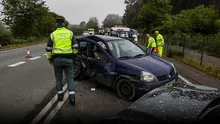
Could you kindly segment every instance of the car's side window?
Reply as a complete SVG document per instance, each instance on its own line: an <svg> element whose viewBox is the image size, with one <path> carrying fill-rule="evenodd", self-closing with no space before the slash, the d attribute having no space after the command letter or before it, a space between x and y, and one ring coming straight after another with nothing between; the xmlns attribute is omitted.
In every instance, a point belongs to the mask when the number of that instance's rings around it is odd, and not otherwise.
<svg viewBox="0 0 220 124"><path fill-rule="evenodd" d="M99 46L95 44L92 44L92 51L93 55L92 56L93 58L103 62L105 63L109 62L107 61L109 60L107 55L101 50L100 46ZM104 46L101 46L104 50L106 50Z"/></svg>
<svg viewBox="0 0 220 124"><path fill-rule="evenodd" d="M88 56L88 50L89 42L85 41L80 41L79 44L80 51L82 55L87 56Z"/></svg>

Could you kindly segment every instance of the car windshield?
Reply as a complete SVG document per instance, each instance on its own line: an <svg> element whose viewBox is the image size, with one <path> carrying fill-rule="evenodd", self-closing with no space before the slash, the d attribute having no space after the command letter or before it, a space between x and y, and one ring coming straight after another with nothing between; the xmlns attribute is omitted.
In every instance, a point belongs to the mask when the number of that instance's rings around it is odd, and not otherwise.
<svg viewBox="0 0 220 124"><path fill-rule="evenodd" d="M139 56L146 55L144 51L136 45L130 41L125 39L121 39L117 40L114 40L110 41L107 43L110 49L110 50L115 58L121 59L122 58L131 58Z"/></svg>

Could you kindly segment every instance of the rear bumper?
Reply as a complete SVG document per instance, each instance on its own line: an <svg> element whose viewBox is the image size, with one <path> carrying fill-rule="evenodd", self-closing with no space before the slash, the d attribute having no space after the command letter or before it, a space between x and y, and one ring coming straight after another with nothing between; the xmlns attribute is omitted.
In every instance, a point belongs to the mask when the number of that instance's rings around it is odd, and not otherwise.
<svg viewBox="0 0 220 124"><path fill-rule="evenodd" d="M156 88L164 85L168 83L173 83L177 82L178 78L178 72L173 78L168 81L153 83L139 82L133 82L135 85L136 95L139 97L143 96L143 95L152 90Z"/></svg>

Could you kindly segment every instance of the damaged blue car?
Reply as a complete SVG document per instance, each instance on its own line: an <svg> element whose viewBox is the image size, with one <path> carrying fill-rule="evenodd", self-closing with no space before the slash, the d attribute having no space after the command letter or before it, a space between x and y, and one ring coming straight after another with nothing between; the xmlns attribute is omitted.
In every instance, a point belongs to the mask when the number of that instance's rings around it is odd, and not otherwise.
<svg viewBox="0 0 220 124"><path fill-rule="evenodd" d="M82 36L76 38L79 48L79 54L75 57L74 62L74 78L86 75L100 83L115 90L120 98L124 99L129 101L138 98L143 95L147 92L162 85L169 83L175 83L178 78L178 74L173 64L159 57L155 56L148 56L144 50L141 47L130 41L122 38L107 36L99 35L94 36Z"/></svg>

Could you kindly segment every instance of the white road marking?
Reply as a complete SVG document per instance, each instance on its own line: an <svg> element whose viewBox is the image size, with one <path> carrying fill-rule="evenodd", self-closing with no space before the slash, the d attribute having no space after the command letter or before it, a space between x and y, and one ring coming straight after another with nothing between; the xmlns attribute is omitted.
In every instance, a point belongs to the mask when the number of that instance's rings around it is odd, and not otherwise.
<svg viewBox="0 0 220 124"><path fill-rule="evenodd" d="M179 78L180 78L185 82L188 84L194 84L192 83L188 80L180 75L179 74Z"/></svg>
<svg viewBox="0 0 220 124"><path fill-rule="evenodd" d="M31 124L37 124L40 120L46 113L53 105L56 101L57 99L57 93L51 100L41 111L32 121ZM67 88L67 84L65 84L63 88L64 92Z"/></svg>
<svg viewBox="0 0 220 124"><path fill-rule="evenodd" d="M43 54L45 57L46 54L47 53Z"/></svg>
<svg viewBox="0 0 220 124"><path fill-rule="evenodd" d="M41 58L41 56L37 56L33 58L28 59L31 60L35 60Z"/></svg>
<svg viewBox="0 0 220 124"><path fill-rule="evenodd" d="M63 101L59 102L56 107L52 110L48 117L47 117L43 123L44 124L50 124L51 121L59 110L62 106L68 97L68 92L66 92L64 96L64 97Z"/></svg>
<svg viewBox="0 0 220 124"><path fill-rule="evenodd" d="M23 64L27 62L22 61L20 62L18 62L14 64L8 65L8 67L15 67Z"/></svg>

